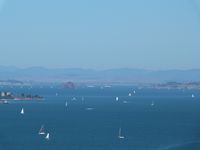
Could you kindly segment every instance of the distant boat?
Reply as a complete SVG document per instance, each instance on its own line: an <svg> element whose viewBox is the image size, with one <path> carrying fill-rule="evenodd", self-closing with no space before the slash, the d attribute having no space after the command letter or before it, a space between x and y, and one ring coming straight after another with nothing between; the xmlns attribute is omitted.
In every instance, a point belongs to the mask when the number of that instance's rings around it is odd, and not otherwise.
<svg viewBox="0 0 200 150"><path fill-rule="evenodd" d="M4 99L3 104L9 104L7 100L5 100Z"/></svg>
<svg viewBox="0 0 200 150"><path fill-rule="evenodd" d="M10 103L6 100L0 100L0 104L8 104Z"/></svg>
<svg viewBox="0 0 200 150"><path fill-rule="evenodd" d="M133 93L135 94L136 92L134 89Z"/></svg>
<svg viewBox="0 0 200 150"><path fill-rule="evenodd" d="M120 100L119 99L119 97L116 97L116 101Z"/></svg>
<svg viewBox="0 0 200 150"><path fill-rule="evenodd" d="M75 101L77 99L74 97L73 96L72 101Z"/></svg>
<svg viewBox="0 0 200 150"><path fill-rule="evenodd" d="M50 138L50 134L48 132L45 138L47 140L51 139Z"/></svg>
<svg viewBox="0 0 200 150"><path fill-rule="evenodd" d="M130 94L129 92L128 96L132 96L131 92Z"/></svg>
<svg viewBox="0 0 200 150"><path fill-rule="evenodd" d="M94 108L90 107L85 109L85 110L92 111L90 110L94 110Z"/></svg>
<svg viewBox="0 0 200 150"><path fill-rule="evenodd" d="M119 133L118 138L120 139L124 139L126 137L122 136L121 132L121 128L119 128Z"/></svg>
<svg viewBox="0 0 200 150"><path fill-rule="evenodd" d="M106 85L103 87L107 88L111 88L111 86L110 85Z"/></svg>
<svg viewBox="0 0 200 150"><path fill-rule="evenodd" d="M40 135L44 135L45 134L44 129L44 125L42 125L38 133Z"/></svg>
<svg viewBox="0 0 200 150"><path fill-rule="evenodd" d="M20 113L23 114L24 114L24 109L22 108Z"/></svg>
<svg viewBox="0 0 200 150"><path fill-rule="evenodd" d="M152 101L151 106L154 106L154 104L155 106L154 101Z"/></svg>
<svg viewBox="0 0 200 150"><path fill-rule="evenodd" d="M96 86L92 85L89 85L86 87L90 88L94 88Z"/></svg>
<svg viewBox="0 0 200 150"><path fill-rule="evenodd" d="M195 96L193 93L191 97L194 98Z"/></svg>
<svg viewBox="0 0 200 150"><path fill-rule="evenodd" d="M68 105L67 100L65 103L66 108Z"/></svg>

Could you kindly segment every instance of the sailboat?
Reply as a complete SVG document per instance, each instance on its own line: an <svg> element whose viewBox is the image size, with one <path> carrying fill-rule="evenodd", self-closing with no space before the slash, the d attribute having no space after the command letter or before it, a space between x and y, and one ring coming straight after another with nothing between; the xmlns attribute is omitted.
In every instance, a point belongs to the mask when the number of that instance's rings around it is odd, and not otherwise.
<svg viewBox="0 0 200 150"><path fill-rule="evenodd" d="M129 97L133 95L131 94L130 92L128 95Z"/></svg>
<svg viewBox="0 0 200 150"><path fill-rule="evenodd" d="M151 106L154 106L154 101L152 101Z"/></svg>
<svg viewBox="0 0 200 150"><path fill-rule="evenodd" d="M119 128L119 133L118 138L120 139L124 139L125 137L121 135L121 128Z"/></svg>
<svg viewBox="0 0 200 150"><path fill-rule="evenodd" d="M45 134L44 129L44 125L42 125L38 133L40 135L44 135Z"/></svg>
<svg viewBox="0 0 200 150"><path fill-rule="evenodd" d="M24 114L24 109L22 108L20 113L23 114Z"/></svg>
<svg viewBox="0 0 200 150"><path fill-rule="evenodd" d="M191 97L194 98L195 97L193 93Z"/></svg>
<svg viewBox="0 0 200 150"><path fill-rule="evenodd" d="M116 97L116 101L120 100L119 99L119 97Z"/></svg>
<svg viewBox="0 0 200 150"><path fill-rule="evenodd" d="M77 99L74 97L73 96L72 101L75 101Z"/></svg>
<svg viewBox="0 0 200 150"><path fill-rule="evenodd" d="M66 101L65 105L67 108L68 104L67 101Z"/></svg>
<svg viewBox="0 0 200 150"><path fill-rule="evenodd" d="M47 140L51 139L50 138L49 136L50 136L48 132L45 138Z"/></svg>

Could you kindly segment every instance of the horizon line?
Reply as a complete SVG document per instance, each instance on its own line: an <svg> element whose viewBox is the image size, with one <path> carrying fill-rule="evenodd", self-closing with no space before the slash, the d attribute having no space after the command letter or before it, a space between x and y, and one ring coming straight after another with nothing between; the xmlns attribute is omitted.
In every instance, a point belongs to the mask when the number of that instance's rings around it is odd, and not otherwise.
<svg viewBox="0 0 200 150"><path fill-rule="evenodd" d="M0 68L9 68L24 69L35 69L33 68L44 69L53 70L58 69L62 70L63 69L74 69L89 70L99 71L114 70L126 69L129 70L139 70L154 71L189 71L200 70L200 68L190 68L186 69L178 68L174 68L168 69L170 68L163 69L159 69L147 68L143 68L127 67L118 67L108 68L102 69L96 68L92 68L76 67L52 67L40 66L36 66L22 67L11 65L0 65Z"/></svg>

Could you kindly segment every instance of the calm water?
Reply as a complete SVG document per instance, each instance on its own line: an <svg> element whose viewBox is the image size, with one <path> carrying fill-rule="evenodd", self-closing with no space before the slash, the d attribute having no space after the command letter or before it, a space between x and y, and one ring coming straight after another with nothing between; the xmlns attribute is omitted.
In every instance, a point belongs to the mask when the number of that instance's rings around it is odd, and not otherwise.
<svg viewBox="0 0 200 150"><path fill-rule="evenodd" d="M46 100L40 101L14 101L8 105L0 105L0 150L200 150L200 91L184 90L162 90L138 89L131 87L116 87L100 89L101 88L81 88L73 90L59 88L35 87L31 89L27 88L0 88L0 90L9 90L18 94L23 93L38 94L44 96ZM38 135L38 131L43 123L45 126L45 130L50 133L50 140L46 141L43 135ZM122 134L126 139L118 139L118 131L121 126L122 130ZM128 92L136 91L135 95L128 97ZM20 111L23 106L25 114L21 116ZM119 101L115 101L115 96L119 96ZM67 108L64 106L66 101L69 103ZM191 99L191 94L195 94L195 98ZM71 99L75 96L77 100L73 101ZM155 105L151 106L152 100ZM88 111L87 108L94 108Z"/></svg>

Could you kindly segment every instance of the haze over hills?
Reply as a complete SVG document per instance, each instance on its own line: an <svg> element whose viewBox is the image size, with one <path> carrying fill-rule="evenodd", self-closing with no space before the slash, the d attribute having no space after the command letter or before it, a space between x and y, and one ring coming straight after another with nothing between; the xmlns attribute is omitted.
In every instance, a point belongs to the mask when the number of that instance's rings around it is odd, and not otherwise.
<svg viewBox="0 0 200 150"><path fill-rule="evenodd" d="M86 69L75 68L57 69L49 69L41 67L32 67L23 69L15 67L7 67L1 66L0 69L0 80L19 80L23 81L27 80L36 81L42 81L46 82L53 81L73 81L80 82L78 81L85 82L119 82L124 83L122 82L139 83L160 83L173 81L180 82L199 82L200 80L200 69L186 70L160 70L154 71L156 70L134 69L123 68L117 69L100 70Z"/></svg>

